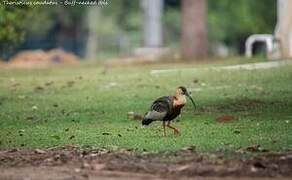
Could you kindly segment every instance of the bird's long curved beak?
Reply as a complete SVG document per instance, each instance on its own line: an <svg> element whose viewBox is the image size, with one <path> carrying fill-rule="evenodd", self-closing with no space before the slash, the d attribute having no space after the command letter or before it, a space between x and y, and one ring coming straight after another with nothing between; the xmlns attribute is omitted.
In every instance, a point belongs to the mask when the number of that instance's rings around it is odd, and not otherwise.
<svg viewBox="0 0 292 180"><path fill-rule="evenodd" d="M191 101L194 106L195 109L196 107L196 105L193 99L189 93L186 93L186 95Z"/></svg>

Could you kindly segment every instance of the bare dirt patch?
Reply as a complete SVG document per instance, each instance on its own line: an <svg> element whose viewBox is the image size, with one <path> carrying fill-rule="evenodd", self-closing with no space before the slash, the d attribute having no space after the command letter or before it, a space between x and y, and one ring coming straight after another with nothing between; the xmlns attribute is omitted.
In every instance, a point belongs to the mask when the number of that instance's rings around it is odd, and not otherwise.
<svg viewBox="0 0 292 180"><path fill-rule="evenodd" d="M217 123L218 122L221 123L225 123L234 121L238 120L238 117L231 115L223 115L216 118Z"/></svg>
<svg viewBox="0 0 292 180"><path fill-rule="evenodd" d="M281 101L275 102L268 102L260 100L254 99L245 98L241 99L236 99L232 102L224 104L216 105L204 106L199 109L200 112L211 113L219 113L238 112L242 112L256 110L264 109L270 106L276 106L274 107L283 106L287 106L288 108L289 104L286 102L279 102Z"/></svg>
<svg viewBox="0 0 292 180"><path fill-rule="evenodd" d="M227 157L222 153L218 152L213 154L199 153L190 148L185 148L179 151L175 152L147 153L149 152L137 153L130 150L122 150L119 152L111 152L105 149L80 148L73 146L66 146L42 150L14 150L0 151L0 179L23 179L23 177L29 177L29 179L93 179L97 178L102 179L129 179L172 179L198 177L207 177L213 179L227 179L231 177L238 177L243 179L258 178L262 178L266 179L273 178L280 178L282 179L292 177L292 153L262 153L254 157L247 157L239 152Z"/></svg>

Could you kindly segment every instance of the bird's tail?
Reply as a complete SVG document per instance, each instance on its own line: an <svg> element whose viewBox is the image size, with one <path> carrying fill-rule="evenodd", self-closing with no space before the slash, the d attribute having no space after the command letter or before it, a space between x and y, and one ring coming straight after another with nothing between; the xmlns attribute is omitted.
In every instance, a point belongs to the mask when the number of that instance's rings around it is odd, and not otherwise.
<svg viewBox="0 0 292 180"><path fill-rule="evenodd" d="M143 127L144 125L148 125L154 121L154 120L146 118L143 118L142 123Z"/></svg>

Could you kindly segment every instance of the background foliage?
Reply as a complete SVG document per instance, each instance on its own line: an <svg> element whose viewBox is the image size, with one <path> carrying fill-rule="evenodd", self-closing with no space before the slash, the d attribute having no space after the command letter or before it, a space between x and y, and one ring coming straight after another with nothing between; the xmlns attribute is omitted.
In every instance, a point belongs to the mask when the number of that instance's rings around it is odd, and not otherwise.
<svg viewBox="0 0 292 180"><path fill-rule="evenodd" d="M0 50L2 58L8 57L12 53L18 48L30 37L47 39L51 38L52 29L73 29L79 26L78 31L82 31L83 35L87 32L89 27L86 23L87 11L86 7L65 7L60 6L51 8L39 6L38 7L20 6L5 6L1 3L0 10ZM222 42L231 48L236 49L241 46L243 41L248 35L256 33L273 33L276 21L276 0L257 1L253 0L222 0L218 1L212 0L208 0L208 29L210 42ZM141 46L143 31L142 27L143 23L143 15L139 1L124 0L120 1L111 2L109 6L99 8L99 15L96 20L95 31L101 42L99 46L102 53L111 49L110 53L115 53L113 51L119 51L118 45L119 37L124 34L129 40L131 49ZM180 1L176 0L166 0L165 3L163 19L164 27L164 41L166 46L175 47L179 47L180 43L181 26L180 11Z"/></svg>

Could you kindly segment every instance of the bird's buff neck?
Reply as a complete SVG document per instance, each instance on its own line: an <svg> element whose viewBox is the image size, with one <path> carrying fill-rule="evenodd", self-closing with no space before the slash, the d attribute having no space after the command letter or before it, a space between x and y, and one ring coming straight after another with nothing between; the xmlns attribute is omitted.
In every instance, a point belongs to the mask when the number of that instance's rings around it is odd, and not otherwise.
<svg viewBox="0 0 292 180"><path fill-rule="evenodd" d="M187 104L186 103L186 99L185 95L180 94L176 94L174 97L173 105L175 106L179 106Z"/></svg>

